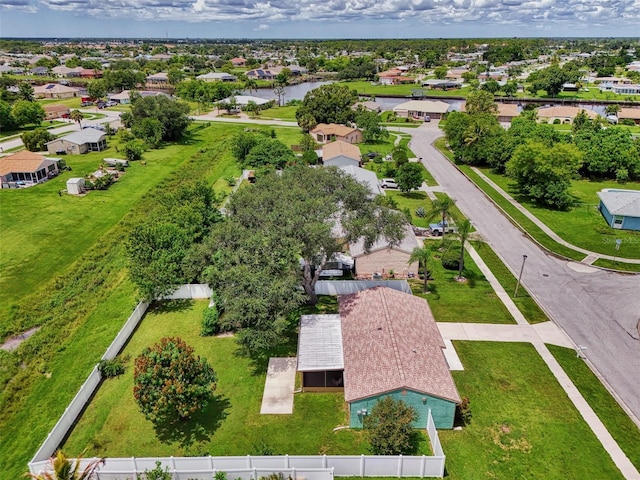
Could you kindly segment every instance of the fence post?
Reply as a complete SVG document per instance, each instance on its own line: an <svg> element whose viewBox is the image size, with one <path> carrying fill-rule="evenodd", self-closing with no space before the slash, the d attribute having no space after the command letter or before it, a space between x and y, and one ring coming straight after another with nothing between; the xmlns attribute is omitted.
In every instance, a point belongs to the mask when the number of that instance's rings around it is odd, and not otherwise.
<svg viewBox="0 0 640 480"><path fill-rule="evenodd" d="M398 465L397 476L398 478L402 477L403 458L402 454L401 453L398 457Z"/></svg>
<svg viewBox="0 0 640 480"><path fill-rule="evenodd" d="M252 467L252 460L250 455L247 455L247 468L251 469Z"/></svg>
<svg viewBox="0 0 640 480"><path fill-rule="evenodd" d="M170 460L172 472L172 480L176 480L176 471L175 460L173 456L170 456Z"/></svg>
<svg viewBox="0 0 640 480"><path fill-rule="evenodd" d="M296 469L294 468L291 469L291 474L292 480L297 480Z"/></svg>
<svg viewBox="0 0 640 480"><path fill-rule="evenodd" d="M325 454L322 455L323 461L323 468L327 468L328 463L327 459L327 455Z"/></svg>
<svg viewBox="0 0 640 480"><path fill-rule="evenodd" d="M213 472L214 477L215 475L215 469L213 459L214 458L210 455L209 454L210 466L210 467Z"/></svg>
<svg viewBox="0 0 640 480"><path fill-rule="evenodd" d="M258 480L257 471L257 469L255 468L253 468L253 472L252 476L253 480Z"/></svg>
<svg viewBox="0 0 640 480"><path fill-rule="evenodd" d="M426 456L424 455L423 454L421 458L420 471L420 478L424 478L425 471L426 465Z"/></svg>
<svg viewBox="0 0 640 480"><path fill-rule="evenodd" d="M285 464L284 468L290 468L289 457L288 453L287 455L286 453L284 459L285 460Z"/></svg>
<svg viewBox="0 0 640 480"><path fill-rule="evenodd" d="M361 455L360 468L360 477L364 477L365 475L365 458L364 454Z"/></svg>
<svg viewBox="0 0 640 480"><path fill-rule="evenodd" d="M138 478L138 474L137 476L138 471L136 459L136 457L132 457L132 462L134 467L133 470L134 476L134 480L137 480Z"/></svg>

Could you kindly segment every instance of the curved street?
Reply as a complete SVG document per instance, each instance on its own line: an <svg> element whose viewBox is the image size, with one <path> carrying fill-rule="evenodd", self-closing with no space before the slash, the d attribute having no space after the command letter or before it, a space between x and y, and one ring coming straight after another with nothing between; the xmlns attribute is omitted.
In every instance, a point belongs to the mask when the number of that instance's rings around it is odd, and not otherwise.
<svg viewBox="0 0 640 480"><path fill-rule="evenodd" d="M640 370L640 275L626 275L595 269L572 269L569 263L543 251L507 220L488 198L431 144L443 134L434 122L415 129L404 129L405 133L412 135L410 147L414 153L422 158L422 162L479 232L514 273L518 274L523 264L523 255L527 255L522 277L522 283L552 319L565 331L575 344L584 347L583 353L627 408L636 424L640 425L640 382L637 377Z"/></svg>

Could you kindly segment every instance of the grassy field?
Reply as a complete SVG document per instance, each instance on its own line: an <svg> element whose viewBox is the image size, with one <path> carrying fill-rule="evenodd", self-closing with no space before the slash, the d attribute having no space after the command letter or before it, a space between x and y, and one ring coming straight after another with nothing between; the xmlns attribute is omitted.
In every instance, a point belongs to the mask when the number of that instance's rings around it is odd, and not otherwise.
<svg viewBox="0 0 640 480"><path fill-rule="evenodd" d="M428 302L435 318L439 322L495 323L502 324L514 324L514 320L504 305L498 298L491 286L470 257L466 253L463 274L467 281L463 282L455 281L458 271L447 270L442 267L441 260L442 254L439 250L441 242L437 240L425 241L425 245L431 250L431 258L428 268L432 278L428 283L429 294L422 294L423 281L417 279L410 282L414 294L425 298ZM459 243L451 242L448 247L459 252Z"/></svg>
<svg viewBox="0 0 640 480"><path fill-rule="evenodd" d="M636 468L640 470L640 430L619 405L589 368L583 360L577 357L574 350L557 346L547 345L550 351L595 412L623 451Z"/></svg>
<svg viewBox="0 0 640 480"><path fill-rule="evenodd" d="M115 190L91 193L85 197L69 200L95 202L91 215L82 215L75 227L83 237L81 243L68 234L60 241L43 231L40 235L14 241L18 243L36 243L45 259L52 257L66 263L66 267L53 265L54 272L47 278L36 268L14 272L14 282L24 285L22 291L11 285L17 293L5 296L3 303L7 313L2 316L2 336L39 325L42 329L13 353L0 352L0 429L3 439L0 443L1 479L13 480L22 474L26 464L120 328L136 303L135 287L128 280L124 244L128 230L156 206L155 196L175 186L201 179L213 184L221 177L240 173L231 156L227 138L244 125L214 125L206 127L198 124L181 148L167 147L153 154L169 153L178 159L166 158L165 162L174 162L172 168L149 170L152 163L164 161L149 155L146 167L138 164L138 174L151 171L159 178L144 177L151 185L141 187L145 192L129 191L124 183L115 186ZM6 218L4 211L14 215L15 223L3 224L3 235L19 237L21 228L33 228L24 218L39 220L39 209L48 205L39 195L56 205L66 197L59 197L53 183L48 183L20 191L0 191L0 204L3 209L2 222ZM113 226L102 225L100 217L109 206L98 196L118 192L118 197L135 196L139 198L120 219L112 217ZM25 194L35 196L32 202L21 200L17 205L7 202L5 194ZM2 241L2 249L14 248L12 255L21 255L20 248ZM131 175L131 187L137 187L134 168L122 178ZM72 173L79 173L83 168L79 163ZM17 217L13 211L20 208L23 215ZM48 196L38 192L48 189ZM63 222L65 214L57 212ZM4 249L2 259L8 258Z"/></svg>
<svg viewBox="0 0 640 480"><path fill-rule="evenodd" d="M571 185L570 192L577 204L570 211L560 211L544 208L531 201L528 197L519 194L515 182L507 177L495 173L486 167L481 171L562 238L572 244L599 253L629 258L640 258L640 233L626 230L615 230L609 227L597 208L599 201L597 192L605 188L622 188L636 190L640 189L640 182L631 182L621 185L614 181L602 181L574 180ZM620 250L615 252L615 239L622 239Z"/></svg>
<svg viewBox="0 0 640 480"><path fill-rule="evenodd" d="M469 397L471 402L472 420L462 431L440 431L441 442L447 458L447 478L453 480L541 478L547 480L582 479L619 479L623 478L608 455L575 408L533 347L522 343L453 342L466 370L453 373L460 395Z"/></svg>
<svg viewBox="0 0 640 480"><path fill-rule="evenodd" d="M254 118L269 119L289 121L297 121L295 114L299 106L284 106L280 107L274 106L274 107L260 111L260 115Z"/></svg>
<svg viewBox="0 0 640 480"><path fill-rule="evenodd" d="M199 332L202 313L207 305L206 301L188 301L165 305L149 312L123 353L130 357L125 375L105 381L65 445L64 450L73 455L87 449L86 455L111 456L226 455L261 454L266 447L275 454L360 454L370 452L362 431L354 430L332 431L335 427L348 424L346 405L342 393L301 393L295 395L293 415L260 415L260 408L266 375L265 368L257 368L248 359L237 355L237 346L233 338L200 337ZM132 395L134 358L146 347L165 336L179 336L196 349L197 354L207 359L218 374L216 397L202 413L180 427L169 430L157 429L140 413ZM420 451L429 453L428 441L423 437ZM296 355L294 346L289 355Z"/></svg>
<svg viewBox="0 0 640 480"><path fill-rule="evenodd" d="M473 242L473 246L495 276L507 293L515 292L517 282L516 278L492 249L488 244L481 242ZM512 299L518 308L530 324L538 323L548 321L548 318L528 292L524 286L520 285L518 291L518 296Z"/></svg>

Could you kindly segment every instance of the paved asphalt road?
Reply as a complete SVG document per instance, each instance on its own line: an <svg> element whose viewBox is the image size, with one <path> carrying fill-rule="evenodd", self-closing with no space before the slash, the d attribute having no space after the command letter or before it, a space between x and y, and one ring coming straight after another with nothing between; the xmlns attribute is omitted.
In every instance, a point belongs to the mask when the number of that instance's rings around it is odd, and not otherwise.
<svg viewBox="0 0 640 480"><path fill-rule="evenodd" d="M468 180L432 146L432 142L442 134L436 125L426 124L418 129L405 129L413 138L410 145L413 152L422 158L425 165L448 194L457 201L457 205L494 249L506 262L513 272L519 272L523 261L523 253L527 255L522 282L558 325L563 328L575 344L587 347L584 353L636 418L636 424L640 415L640 335L638 328L640 317L640 275L625 275L598 270L591 273L580 273L569 267L567 262L545 253L509 222L475 185Z"/></svg>

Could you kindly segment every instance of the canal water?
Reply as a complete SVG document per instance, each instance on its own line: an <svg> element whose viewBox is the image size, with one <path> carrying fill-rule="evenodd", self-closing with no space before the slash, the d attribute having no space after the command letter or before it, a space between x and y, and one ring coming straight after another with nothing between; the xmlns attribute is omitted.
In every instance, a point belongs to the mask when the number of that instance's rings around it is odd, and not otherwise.
<svg viewBox="0 0 640 480"><path fill-rule="evenodd" d="M322 82L307 82L285 87L284 92L284 103L293 100L302 100L308 92L319 87L333 82L327 81ZM376 96L375 101L382 106L382 110L391 110L398 105L407 101L411 100L411 97L401 98ZM258 89L251 92L245 91L242 93L246 95L251 95L270 100L277 100L277 96L272 89ZM605 106L601 105L585 104L579 104L578 107L587 110L592 110L605 118ZM451 105L451 110L460 111L463 100L446 98L440 98L438 99ZM553 101L549 101L549 106L553 105Z"/></svg>

